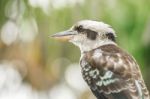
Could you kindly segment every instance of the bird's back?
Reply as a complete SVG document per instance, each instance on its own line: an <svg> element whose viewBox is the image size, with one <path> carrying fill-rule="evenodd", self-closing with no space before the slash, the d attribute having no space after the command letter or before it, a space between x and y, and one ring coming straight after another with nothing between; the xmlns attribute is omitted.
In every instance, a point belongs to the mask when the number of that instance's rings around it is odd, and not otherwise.
<svg viewBox="0 0 150 99"><path fill-rule="evenodd" d="M135 60L127 53L115 45L110 44L108 45L104 45L100 47L84 53L81 58L80 63L80 64L82 68L82 74L84 79L90 87L95 96L99 99L149 99L149 94L142 77L141 74L139 67Z"/></svg>

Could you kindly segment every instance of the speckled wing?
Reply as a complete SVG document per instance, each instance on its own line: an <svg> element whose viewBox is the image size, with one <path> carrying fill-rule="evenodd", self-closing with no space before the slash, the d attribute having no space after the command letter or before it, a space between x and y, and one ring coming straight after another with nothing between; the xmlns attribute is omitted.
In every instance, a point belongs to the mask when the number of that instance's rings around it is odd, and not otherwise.
<svg viewBox="0 0 150 99"><path fill-rule="evenodd" d="M81 60L81 64L83 77L90 87L92 91L98 99L149 99L149 94L142 77L141 74L139 67L135 60L128 54L115 45L105 45L84 54L83 58Z"/></svg>

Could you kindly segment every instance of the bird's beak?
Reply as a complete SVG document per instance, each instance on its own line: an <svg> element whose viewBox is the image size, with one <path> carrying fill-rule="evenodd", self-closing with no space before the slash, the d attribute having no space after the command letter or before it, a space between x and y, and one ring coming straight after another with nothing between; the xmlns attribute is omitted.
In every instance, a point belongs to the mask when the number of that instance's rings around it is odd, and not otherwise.
<svg viewBox="0 0 150 99"><path fill-rule="evenodd" d="M69 41L73 36L77 34L77 32L72 30L69 30L61 32L54 34L50 36L60 40L65 41Z"/></svg>

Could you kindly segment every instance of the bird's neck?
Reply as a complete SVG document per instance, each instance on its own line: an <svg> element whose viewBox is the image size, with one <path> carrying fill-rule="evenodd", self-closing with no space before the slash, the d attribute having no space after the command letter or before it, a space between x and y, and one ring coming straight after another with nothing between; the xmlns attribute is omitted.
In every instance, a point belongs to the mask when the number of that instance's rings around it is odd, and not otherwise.
<svg viewBox="0 0 150 99"><path fill-rule="evenodd" d="M113 45L118 45L114 42L109 40L105 41L100 41L96 42L98 41L94 42L94 41L90 43L88 42L87 42L84 44L79 45L79 46L81 53L82 55L82 53L90 51L104 45L112 44ZM86 43L87 43L87 44L86 45Z"/></svg>

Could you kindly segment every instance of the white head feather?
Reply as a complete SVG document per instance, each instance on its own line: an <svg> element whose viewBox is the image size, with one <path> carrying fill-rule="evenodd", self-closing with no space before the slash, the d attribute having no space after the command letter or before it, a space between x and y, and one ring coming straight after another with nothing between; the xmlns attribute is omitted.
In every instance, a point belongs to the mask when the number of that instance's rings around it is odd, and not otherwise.
<svg viewBox="0 0 150 99"><path fill-rule="evenodd" d="M101 35L103 33L113 33L114 35L115 36L116 36L115 32L111 27L110 25L103 23L105 22L101 22L90 20L81 20L83 21L79 21L76 25L79 25L77 26L82 25L84 29L89 29L95 31Z"/></svg>
<svg viewBox="0 0 150 99"><path fill-rule="evenodd" d="M79 34L73 37L70 41L71 42L80 48L81 52L89 51L103 45L110 44L115 44L116 46L116 43L106 38L102 39L101 40L102 35L107 33L111 33L116 37L115 31L111 28L111 26L102 22L95 21L89 20L84 20L80 21L71 28L72 30L74 27L81 26L85 29L88 29L94 31L98 33L98 37L94 40L91 40L87 38L84 34Z"/></svg>

